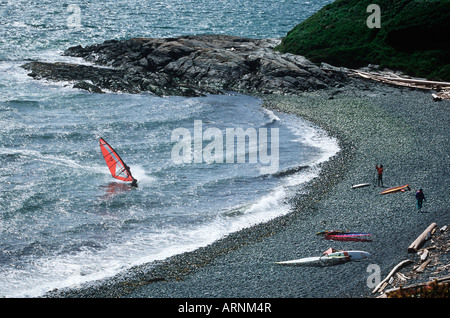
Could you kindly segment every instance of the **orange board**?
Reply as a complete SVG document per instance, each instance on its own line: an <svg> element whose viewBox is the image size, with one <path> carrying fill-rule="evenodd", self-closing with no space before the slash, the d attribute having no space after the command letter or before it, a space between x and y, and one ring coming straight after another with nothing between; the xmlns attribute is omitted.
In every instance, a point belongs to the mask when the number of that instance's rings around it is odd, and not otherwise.
<svg viewBox="0 0 450 318"><path fill-rule="evenodd" d="M406 191L410 190L409 185L408 183L407 185L399 186L390 188L385 190L379 193L381 194L396 193L394 192Z"/></svg>

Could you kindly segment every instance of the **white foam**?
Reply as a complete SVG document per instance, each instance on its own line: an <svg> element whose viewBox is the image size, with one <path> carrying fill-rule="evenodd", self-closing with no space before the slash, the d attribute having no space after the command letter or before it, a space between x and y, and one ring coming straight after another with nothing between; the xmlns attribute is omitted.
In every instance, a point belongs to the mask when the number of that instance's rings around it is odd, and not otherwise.
<svg viewBox="0 0 450 318"><path fill-rule="evenodd" d="M28 149L17 149L4 147L0 147L0 154L16 154L29 159L47 163L54 165L59 165L69 167L75 169L79 171L81 170L90 171L98 173L109 174L109 171L102 166L96 165L83 165L73 159L68 158L61 155L56 156L49 154L44 154L36 150Z"/></svg>
<svg viewBox="0 0 450 318"><path fill-rule="evenodd" d="M30 99L42 100L45 96L60 95L65 92L76 92L80 90L72 88L72 83L68 81L52 81L44 79L36 80L29 76L28 75L29 71L21 67L21 66L29 61L0 61L0 83L1 83L7 86L7 90L2 90L2 94L0 94L0 102L6 102L12 100L32 100ZM45 88L42 90L35 87L40 87ZM50 90L47 88L55 88Z"/></svg>
<svg viewBox="0 0 450 318"><path fill-rule="evenodd" d="M60 50L47 50L39 53L37 59L43 62L52 63L65 63L79 65L91 66L99 68L114 69L114 67L96 64L93 62L88 61L80 57L69 56L63 55L64 51Z"/></svg>
<svg viewBox="0 0 450 318"><path fill-rule="evenodd" d="M226 217L219 215L211 222L199 225L187 225L181 228L170 224L159 230L154 229L150 231L139 233L128 237L128 241L109 244L104 250L92 251L87 249L74 254L50 256L46 258L34 260L30 268L22 270L10 269L0 272L0 279L3 283L0 287L0 296L11 297L38 297L51 290L69 287L74 289L84 283L102 279L115 275L134 266L158 260L162 260L174 255L193 250L208 245L230 233L235 232L252 225L268 221L277 216L288 213L290 208L284 201L286 194L285 187L278 187L269 194L243 209L243 213L237 217Z"/></svg>
<svg viewBox="0 0 450 318"><path fill-rule="evenodd" d="M296 141L304 143L319 150L319 155L306 164L310 165L317 165L324 162L328 160L339 152L340 148L337 139L328 135L326 131L303 119L298 118L288 122L287 127L299 138Z"/></svg>
<svg viewBox="0 0 450 318"><path fill-rule="evenodd" d="M262 109L266 116L268 116L271 123L272 122L279 121L280 119L273 111L265 108L262 108Z"/></svg>
<svg viewBox="0 0 450 318"><path fill-rule="evenodd" d="M20 66L26 62L22 61L0 61L0 76L6 80L8 84L12 85L16 85L19 83L31 82L34 80L26 74L30 73Z"/></svg>
<svg viewBox="0 0 450 318"><path fill-rule="evenodd" d="M147 171L143 166L139 165L131 165L130 167L133 177L138 180L139 185L145 185L150 184L156 181L157 179L155 176L151 175L151 172Z"/></svg>

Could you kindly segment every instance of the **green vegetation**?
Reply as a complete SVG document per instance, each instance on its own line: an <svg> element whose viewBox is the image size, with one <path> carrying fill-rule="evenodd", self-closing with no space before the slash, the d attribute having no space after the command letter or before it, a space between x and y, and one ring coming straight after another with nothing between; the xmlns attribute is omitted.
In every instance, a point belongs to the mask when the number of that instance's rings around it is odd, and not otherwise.
<svg viewBox="0 0 450 318"><path fill-rule="evenodd" d="M392 69L398 69L412 76L423 77L430 79L450 81L450 43L449 39L450 21L450 0L338 0L325 7L290 31L276 50L302 55L316 63L324 62L337 66L343 66L351 68L357 68L373 64ZM378 4L381 10L381 28L369 28L366 22L371 13L366 11L369 4Z"/></svg>

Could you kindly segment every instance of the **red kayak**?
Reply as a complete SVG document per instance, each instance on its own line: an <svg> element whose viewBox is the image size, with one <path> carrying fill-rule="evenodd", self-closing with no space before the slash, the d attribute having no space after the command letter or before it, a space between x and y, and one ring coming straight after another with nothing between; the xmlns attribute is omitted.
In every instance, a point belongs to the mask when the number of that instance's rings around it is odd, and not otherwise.
<svg viewBox="0 0 450 318"><path fill-rule="evenodd" d="M325 235L325 239L341 241L372 241L371 237L370 239L371 234L367 233L345 233L341 234L333 234Z"/></svg>

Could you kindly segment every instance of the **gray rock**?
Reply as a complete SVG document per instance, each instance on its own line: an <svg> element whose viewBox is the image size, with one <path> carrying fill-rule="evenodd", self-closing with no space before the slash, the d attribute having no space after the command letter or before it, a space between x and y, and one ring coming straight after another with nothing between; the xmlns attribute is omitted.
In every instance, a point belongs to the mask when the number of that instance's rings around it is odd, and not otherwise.
<svg viewBox="0 0 450 318"><path fill-rule="evenodd" d="M299 92L320 89L330 86L334 87L347 79L344 72L318 66L301 56L280 53L273 50L279 41L271 39L254 39L224 35L198 35L164 39L138 38L121 41L113 40L85 47L77 46L67 49L63 55L80 57L95 64L91 66L59 63L30 62L23 67L31 71L29 75L37 79L44 78L59 81L76 81L76 87L95 92L103 90L122 91L132 93L146 91L158 95L197 96L210 93L220 93L226 90L231 90L243 93L295 94ZM96 65L109 67L97 67Z"/></svg>

